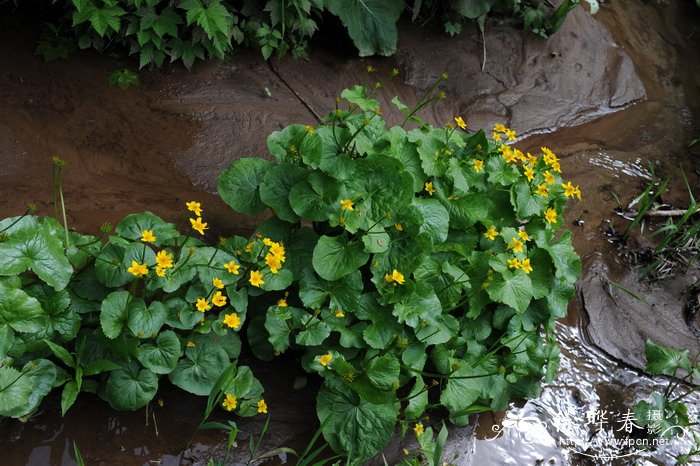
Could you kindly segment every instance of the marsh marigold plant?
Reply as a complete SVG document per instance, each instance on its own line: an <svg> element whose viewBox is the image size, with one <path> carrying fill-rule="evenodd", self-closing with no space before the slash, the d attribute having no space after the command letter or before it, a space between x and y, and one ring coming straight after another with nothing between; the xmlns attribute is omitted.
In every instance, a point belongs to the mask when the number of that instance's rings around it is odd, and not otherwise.
<svg viewBox="0 0 700 466"><path fill-rule="evenodd" d="M355 86L342 92L337 108L312 131L305 125L292 125L270 135L267 144L275 163L261 158L240 158L219 176L218 188L223 200L240 213L256 216L269 209L272 216L259 227L259 234L283 242L290 259L288 292L250 324L252 352L267 360L292 348L302 352L303 368L324 378L316 405L324 436L334 450L360 461L370 458L388 442L398 422L421 436L425 410L432 399L446 409L453 423L466 424L470 414L481 409L504 410L510 399L537 396L543 378L553 378L559 360L553 322L564 315L581 267L562 218L567 199L580 199L580 189L565 178L558 156L548 147L529 154L516 147L517 131L497 123L486 136L485 131L468 132L466 119L460 116L438 129L422 121L415 112L430 102L446 97L437 86L411 109L395 98L393 102L404 119L403 125L388 128L374 95L382 86ZM251 269L248 280L254 288L276 277L276 262L269 259L267 275ZM270 253L254 242L250 253Z"/></svg>

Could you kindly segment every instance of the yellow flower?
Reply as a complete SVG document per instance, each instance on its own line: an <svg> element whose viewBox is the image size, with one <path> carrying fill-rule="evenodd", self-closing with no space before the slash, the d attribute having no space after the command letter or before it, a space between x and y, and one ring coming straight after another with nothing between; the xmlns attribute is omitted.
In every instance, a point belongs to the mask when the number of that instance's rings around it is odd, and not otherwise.
<svg viewBox="0 0 700 466"><path fill-rule="evenodd" d="M559 173L561 173L560 165L558 161L553 161L551 164L553 170Z"/></svg>
<svg viewBox="0 0 700 466"><path fill-rule="evenodd" d="M494 132L506 132L507 128L502 124L498 123L500 124L495 124L494 128L493 129Z"/></svg>
<svg viewBox="0 0 700 466"><path fill-rule="evenodd" d="M537 188L535 192L541 196L546 197L548 197L548 188L547 188L545 183L541 183Z"/></svg>
<svg viewBox="0 0 700 466"><path fill-rule="evenodd" d="M166 275L166 269L162 267L158 266L155 269L156 276L163 277Z"/></svg>
<svg viewBox="0 0 700 466"><path fill-rule="evenodd" d="M261 272L257 271L251 271L249 281L251 285L258 287L260 287L260 285L265 284L265 283L262 278L263 278L263 274Z"/></svg>
<svg viewBox="0 0 700 466"><path fill-rule="evenodd" d="M286 301L287 300L283 298L278 300L277 305L279 307L287 307L288 305Z"/></svg>
<svg viewBox="0 0 700 466"><path fill-rule="evenodd" d="M340 201L341 206L341 210L347 210L354 211L354 203L349 199L344 199Z"/></svg>
<svg viewBox="0 0 700 466"><path fill-rule="evenodd" d="M502 144L499 148L499 150L502 154L503 157L507 163L513 163L513 162L517 161L517 156L515 152L513 151L511 147L504 144Z"/></svg>
<svg viewBox="0 0 700 466"><path fill-rule="evenodd" d="M172 268L173 264L172 259L173 259L173 255L164 250L160 250L156 255L156 263L159 267L164 268Z"/></svg>
<svg viewBox="0 0 700 466"><path fill-rule="evenodd" d="M264 399L261 399L257 404L258 409L258 413L268 413L268 408L266 403Z"/></svg>
<svg viewBox="0 0 700 466"><path fill-rule="evenodd" d="M534 166L537 162L538 158L534 156L529 153L527 153L527 158L529 163Z"/></svg>
<svg viewBox="0 0 700 466"><path fill-rule="evenodd" d="M195 201L191 201L186 203L186 205L189 211L193 212L197 217L201 217L202 210L201 208L201 204Z"/></svg>
<svg viewBox="0 0 700 466"><path fill-rule="evenodd" d="M424 428L423 424L420 422L418 423L416 423L413 430L414 430L417 437L419 437L423 434Z"/></svg>
<svg viewBox="0 0 700 466"><path fill-rule="evenodd" d="M244 248L246 252L252 252L254 246L254 242L253 242L246 244L245 248Z"/></svg>
<svg viewBox="0 0 700 466"><path fill-rule="evenodd" d="M341 309L336 309L336 311L334 313L335 317L340 318L346 317L345 316Z"/></svg>
<svg viewBox="0 0 700 466"><path fill-rule="evenodd" d="M502 137L500 133L494 132L492 135L492 139L495 141L501 141Z"/></svg>
<svg viewBox="0 0 700 466"><path fill-rule="evenodd" d="M555 177L547 170L544 175L547 184L552 185L555 183Z"/></svg>
<svg viewBox="0 0 700 466"><path fill-rule="evenodd" d="M545 217L548 223L557 223L557 215L555 210L550 208L549 210L548 208L545 214Z"/></svg>
<svg viewBox="0 0 700 466"><path fill-rule="evenodd" d="M201 312L205 312L207 310L211 309L211 306L206 298L198 298L196 305L197 310Z"/></svg>
<svg viewBox="0 0 700 466"><path fill-rule="evenodd" d="M333 357L333 355L329 353L330 354L326 354L319 357L319 361L321 365L325 367L329 364Z"/></svg>
<svg viewBox="0 0 700 466"><path fill-rule="evenodd" d="M404 284L405 280L404 275L400 272L398 270L394 269L391 274L386 274L385 276L385 280L389 283L395 282L396 283L400 284Z"/></svg>
<svg viewBox="0 0 700 466"><path fill-rule="evenodd" d="M524 229L519 229L518 232L518 234L523 241L529 241L530 239L529 235L527 233Z"/></svg>
<svg viewBox="0 0 700 466"><path fill-rule="evenodd" d="M399 223L397 223L394 225L396 230L399 231L403 231L403 226Z"/></svg>
<svg viewBox="0 0 700 466"><path fill-rule="evenodd" d="M196 347L196 344L194 342L190 341L189 341L186 343L186 347L190 347L192 348Z"/></svg>
<svg viewBox="0 0 700 466"><path fill-rule="evenodd" d="M231 260L231 261L225 264L224 263L224 268L229 272L235 275L239 275L239 268L240 266L233 260Z"/></svg>
<svg viewBox="0 0 700 466"><path fill-rule="evenodd" d="M521 269L527 274L528 274L533 271L533 270L530 263L530 259L528 258L526 259L524 259L521 263Z"/></svg>
<svg viewBox="0 0 700 466"><path fill-rule="evenodd" d="M207 223L202 221L201 217L197 217L196 219L192 219L192 218L189 219L191 223L191 227L202 235L205 235L204 230L208 229Z"/></svg>
<svg viewBox="0 0 700 466"><path fill-rule="evenodd" d="M514 152L516 156L519 161L524 163L528 161L528 159L524 154L523 152L518 149L515 149Z"/></svg>
<svg viewBox="0 0 700 466"><path fill-rule="evenodd" d="M282 262L284 262L285 251L284 247L281 243L273 242L271 246L270 247L270 253L274 255Z"/></svg>
<svg viewBox="0 0 700 466"><path fill-rule="evenodd" d="M239 316L235 312L230 314L225 314L225 316L223 322L226 325L231 328L236 329L240 326L241 322L241 320Z"/></svg>
<svg viewBox="0 0 700 466"><path fill-rule="evenodd" d="M223 401L222 405L227 411L231 411L235 409L237 406L237 398L234 396L230 394L226 394L225 400Z"/></svg>
<svg viewBox="0 0 700 466"><path fill-rule="evenodd" d="M309 134L314 132L315 130L314 126L308 125L306 127L307 134L308 132Z"/></svg>
<svg viewBox="0 0 700 466"><path fill-rule="evenodd" d="M507 261L510 268L514 268L517 269L521 267L521 263L520 262L517 258L512 258L514 259L510 259Z"/></svg>
<svg viewBox="0 0 700 466"><path fill-rule="evenodd" d="M498 231L497 231L495 226L492 225L484 234L484 236L491 240L495 240L495 237L499 235Z"/></svg>
<svg viewBox="0 0 700 466"><path fill-rule="evenodd" d="M484 163L483 162L483 161L478 159L474 159L473 161L474 165L474 171L478 173L483 170Z"/></svg>
<svg viewBox="0 0 700 466"><path fill-rule="evenodd" d="M212 298L212 303L218 307L222 307L222 306L226 305L227 299L221 292L222 291L217 291Z"/></svg>
<svg viewBox="0 0 700 466"><path fill-rule="evenodd" d="M374 67L372 65L368 65L366 69L367 73L371 73L375 71Z"/></svg>
<svg viewBox="0 0 700 466"><path fill-rule="evenodd" d="M580 202L581 200L581 191L577 185L574 190L574 197L575 195Z"/></svg>
<svg viewBox="0 0 700 466"><path fill-rule="evenodd" d="M515 130L507 129L505 130L505 134L508 138L508 140L513 141L517 140L516 139L516 132Z"/></svg>
<svg viewBox="0 0 700 466"><path fill-rule="evenodd" d="M435 189L432 182L426 182L425 185L425 191L429 193L430 196L434 195Z"/></svg>
<svg viewBox="0 0 700 466"><path fill-rule="evenodd" d="M271 240L271 239L266 237L266 238L263 239L263 244L269 247L269 246L273 246L271 245L275 243Z"/></svg>
<svg viewBox="0 0 700 466"><path fill-rule="evenodd" d="M212 282L214 287L218 288L219 289L223 289L225 285L224 284L222 280L218 278L213 278Z"/></svg>
<svg viewBox="0 0 700 466"><path fill-rule="evenodd" d="M524 175L527 177L528 181L532 181L534 178L534 171L530 166L526 166L524 170Z"/></svg>
<svg viewBox="0 0 700 466"><path fill-rule="evenodd" d="M152 243L156 241L156 238L153 233L153 230L143 230L142 233L141 241L145 242Z"/></svg>
<svg viewBox="0 0 700 466"><path fill-rule="evenodd" d="M148 273L148 268L146 264L144 263L142 264L132 260L131 267L130 267L126 270L133 275L138 277L143 275L147 275Z"/></svg>
<svg viewBox="0 0 700 466"><path fill-rule="evenodd" d="M541 147L541 150L543 154L543 158L546 164L550 165L554 162L557 162L558 160L555 154L549 149L545 147Z"/></svg>
<svg viewBox="0 0 700 466"><path fill-rule="evenodd" d="M576 192L576 188L572 185L570 181L569 180L566 184L562 183L562 187L565 189L564 193L566 197L571 197L575 196Z"/></svg>
<svg viewBox="0 0 700 466"><path fill-rule="evenodd" d="M282 264L278 256L276 256L270 253L268 253L265 257L266 264L267 264L269 268L271 273L275 274L278 273L279 269L282 268Z"/></svg>
<svg viewBox="0 0 700 466"><path fill-rule="evenodd" d="M467 129L467 125L464 121L461 116L457 116L459 117L455 117L454 119L457 124L461 129L465 130Z"/></svg>
<svg viewBox="0 0 700 466"><path fill-rule="evenodd" d="M519 252L523 252L523 242L518 239L519 238L513 238L511 242L509 243L508 248L510 248L514 250L512 251Z"/></svg>

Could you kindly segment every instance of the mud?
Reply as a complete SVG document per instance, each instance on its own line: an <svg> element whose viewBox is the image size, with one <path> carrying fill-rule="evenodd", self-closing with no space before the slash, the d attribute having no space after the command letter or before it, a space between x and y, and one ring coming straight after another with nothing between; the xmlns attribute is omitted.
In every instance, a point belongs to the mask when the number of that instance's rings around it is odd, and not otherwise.
<svg viewBox="0 0 700 466"><path fill-rule="evenodd" d="M258 221L237 216L215 195L216 175L235 158L266 154L265 135L290 123L315 123L315 115L300 103L300 98L320 116L329 111L338 92L346 86L385 75L396 66L401 76L383 86L383 106L395 94L410 106L442 71L451 75L446 87L449 97L421 116L440 126L459 113L475 128L503 121L530 138L518 142L522 149L549 145L562 159L565 175L581 186L585 202L573 204L566 214L577 250L589 265L578 287L584 308L573 305L561 331L564 359L559 377L540 399L512 408L502 416L538 416L547 425L525 453L519 439L507 436L503 443L475 440L468 430L454 430L450 450L460 455L457 464L470 464L472 454L493 464L554 459L565 464L575 462L573 450L556 451L553 418L571 415L563 403L583 395L577 405L629 407L637 393L648 393L656 383L629 369L617 373L618 357L626 366L641 367L643 339L657 332L658 343L691 348L694 341L680 318L677 288L662 283L648 291L665 305L646 308L601 285L600 276L636 287L635 276L603 232L626 223L613 213L619 199L625 205L642 190L654 171L662 176L683 164L691 186L698 187L698 154L685 148L700 132L700 70L698 12L692 3L618 0L604 6L595 19L577 8L558 34L546 41L507 27L486 26L486 62L482 73L482 39L476 28L469 28L457 39L447 39L439 32L402 23L398 54L390 58L353 59L332 35L314 44L310 63L274 59L270 68L253 52L241 51L228 61L199 63L191 72L176 67L140 72L141 86L124 90L106 84L110 70L136 67L134 61L81 52L69 60L46 65L32 55L36 33L30 29L4 29L0 36L0 217L19 214L29 202L37 203L41 214L50 214L50 157L56 154L68 161L64 188L71 227L94 233L102 222L115 223L127 213L149 209L178 224L185 200L202 200L215 234L249 233ZM217 432L198 433L190 450L184 451L202 412L203 401L166 388L160 395L165 405L153 407L159 433L143 413L115 413L99 400L84 395L63 421L57 414L58 400L54 397L27 423L1 421L0 433L8 464L70 464L72 441L76 439L89 464L180 464L220 455L225 437ZM260 448L264 451L284 445L302 450L315 427L313 379L306 390L290 391L299 364L284 360L272 365L250 362L266 388L272 415L270 431ZM260 432L263 420L239 421L243 445L251 432ZM683 187L676 183L665 201L683 208ZM385 454L398 459L404 445L394 441ZM492 433L492 422L482 416L480 427ZM368 78L364 70L370 64L378 71ZM656 319L666 326L648 325ZM396 124L396 112L387 117ZM595 380L583 387L581 380Z"/></svg>

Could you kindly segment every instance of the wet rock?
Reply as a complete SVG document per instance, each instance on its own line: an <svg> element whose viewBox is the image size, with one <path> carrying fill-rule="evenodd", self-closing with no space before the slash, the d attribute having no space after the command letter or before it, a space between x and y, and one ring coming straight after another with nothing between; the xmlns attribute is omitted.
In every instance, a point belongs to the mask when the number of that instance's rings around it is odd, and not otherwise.
<svg viewBox="0 0 700 466"><path fill-rule="evenodd" d="M689 349L691 358L700 353L700 339L691 333L684 318L684 302L681 291L693 282L691 277L677 277L672 281L653 283L646 283L639 280L637 270L622 270L612 274L602 255L594 254L589 258L587 267L577 286L578 292L585 314L584 329L588 340L612 357L638 369L643 370L646 362L644 346L647 339L659 345L680 349Z"/></svg>

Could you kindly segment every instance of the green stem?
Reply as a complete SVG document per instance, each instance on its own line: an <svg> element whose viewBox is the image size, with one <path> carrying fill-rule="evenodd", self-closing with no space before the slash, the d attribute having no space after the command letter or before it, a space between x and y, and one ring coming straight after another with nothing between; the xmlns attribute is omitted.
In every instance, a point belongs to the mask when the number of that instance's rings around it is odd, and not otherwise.
<svg viewBox="0 0 700 466"><path fill-rule="evenodd" d="M60 201L63 219L63 223L65 234L65 245L67 249L70 245L69 235L65 205L63 194L62 185L62 170L63 169L59 168L58 175L58 190Z"/></svg>

